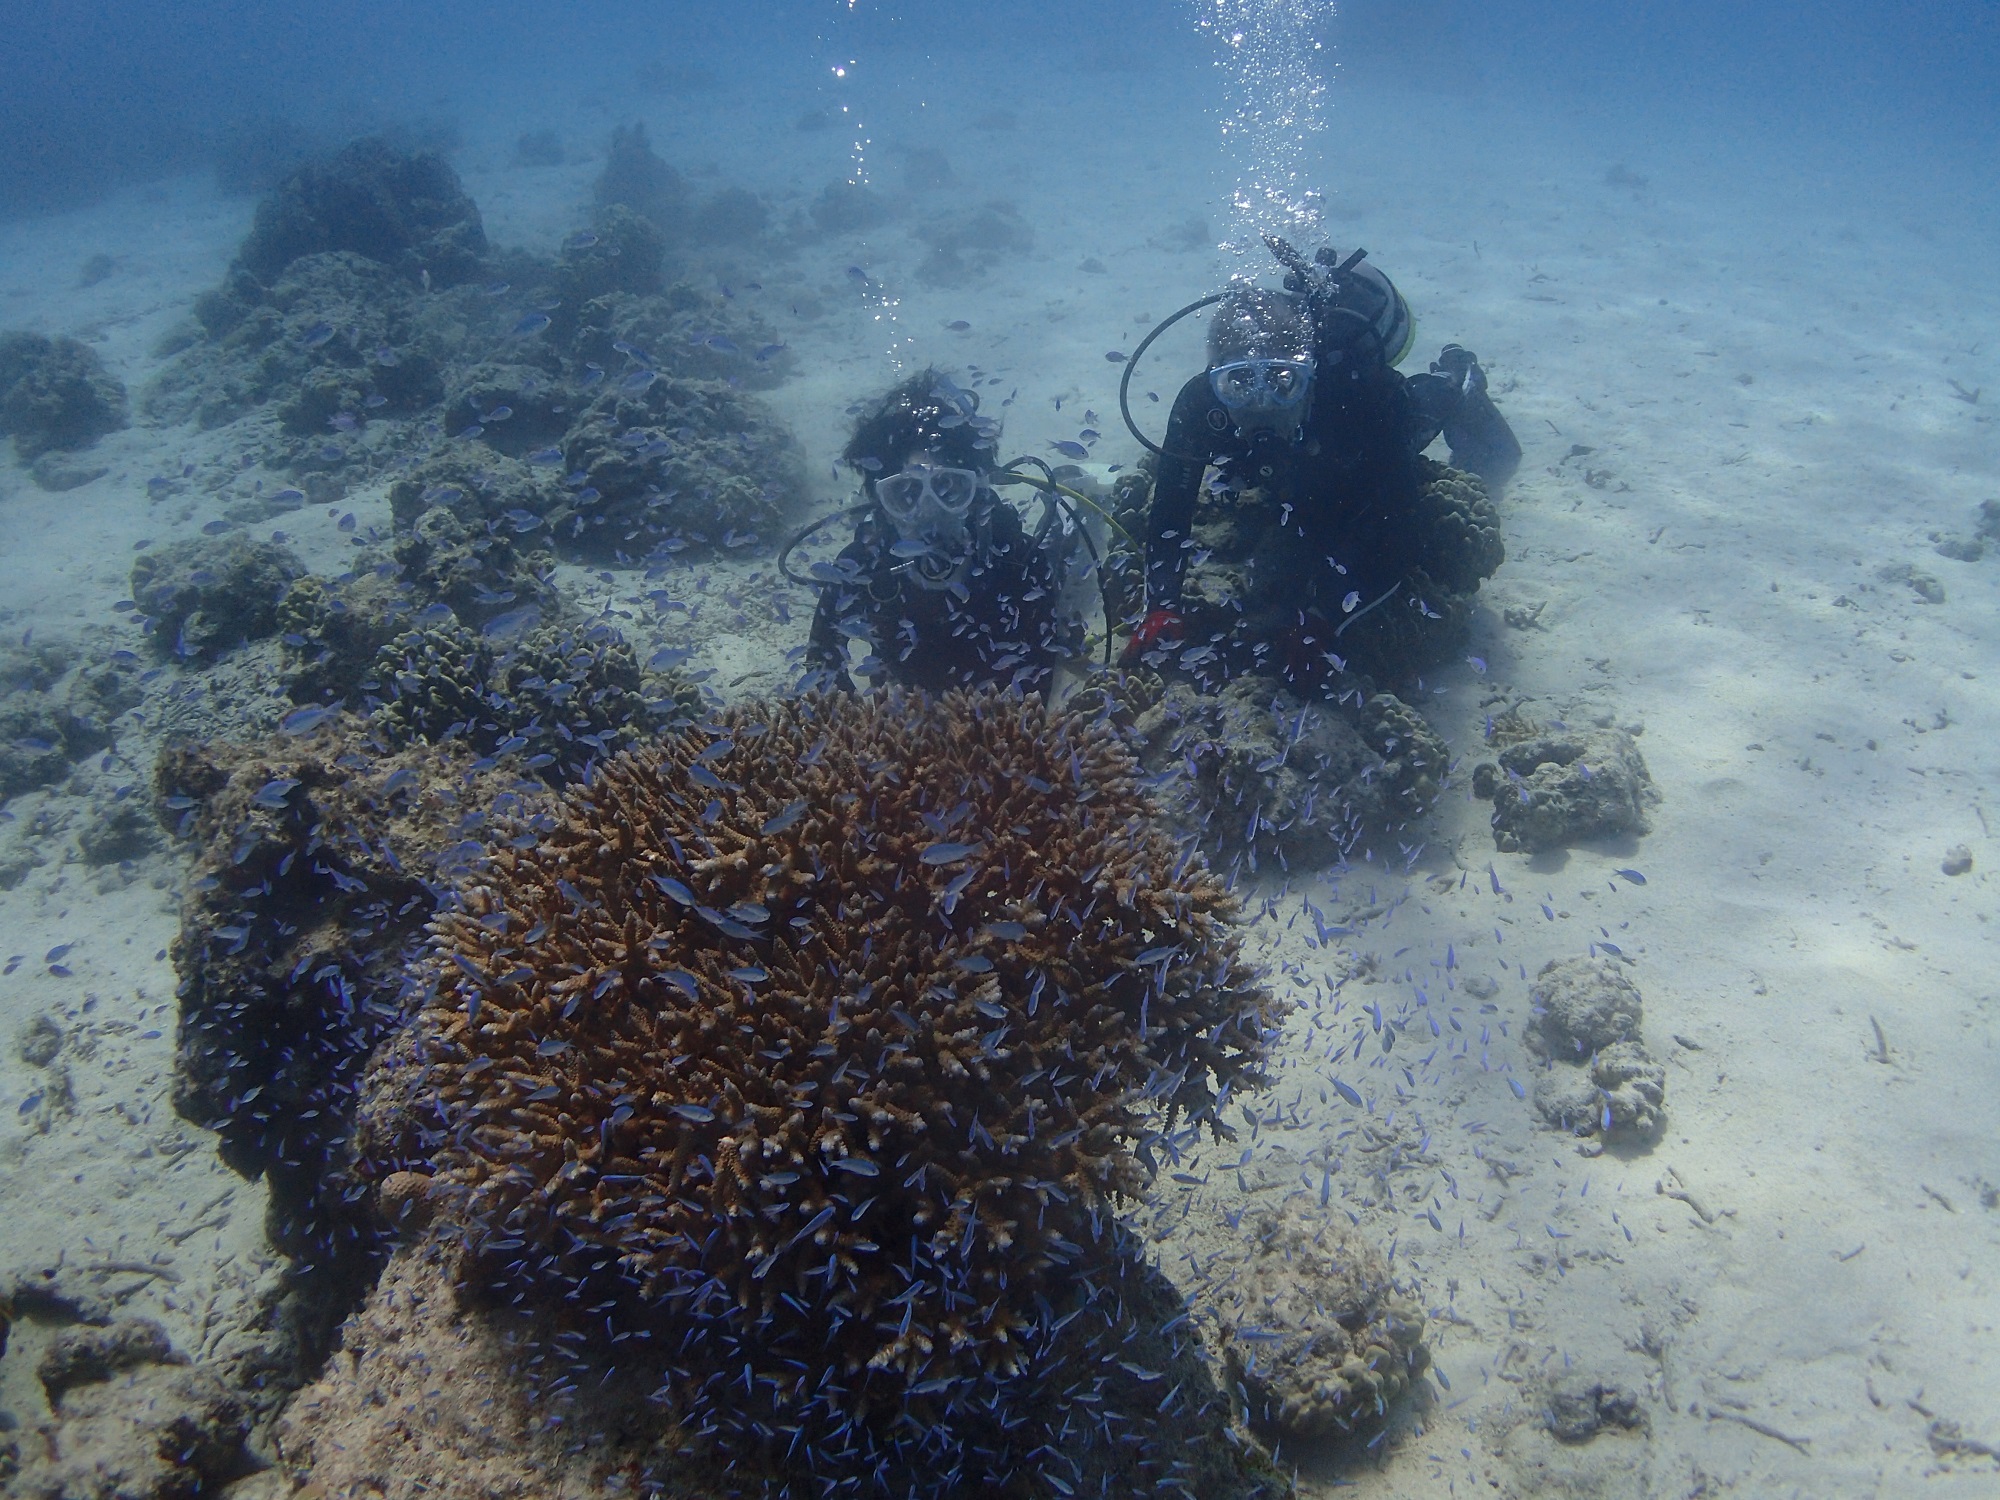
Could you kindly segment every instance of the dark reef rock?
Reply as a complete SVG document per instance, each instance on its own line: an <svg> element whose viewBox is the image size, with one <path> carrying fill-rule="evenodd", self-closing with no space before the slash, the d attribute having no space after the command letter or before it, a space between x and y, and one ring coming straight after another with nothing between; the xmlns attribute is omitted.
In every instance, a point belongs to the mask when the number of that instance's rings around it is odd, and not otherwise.
<svg viewBox="0 0 2000 1500"><path fill-rule="evenodd" d="M60 1333L52 1342L37 1365L37 1376L51 1405L57 1405L70 1389L83 1384L106 1381L118 1372L146 1364L186 1363L173 1350L165 1328L151 1319L134 1318L105 1327L84 1327Z"/></svg>
<svg viewBox="0 0 2000 1500"><path fill-rule="evenodd" d="M652 220L621 202L599 206L594 217L592 230L570 236L561 247L557 278L567 307L575 308L590 300L616 291L639 295L655 293L662 287L667 253L666 236Z"/></svg>
<svg viewBox="0 0 2000 1500"><path fill-rule="evenodd" d="M269 1179L271 1238L312 1285L323 1338L375 1262L376 1234L363 1208L348 1146L356 1082L369 1055L420 1003L402 965L418 948L443 881L477 867L488 817L531 818L517 775L472 769L469 749L434 745L401 755L356 734L355 720L342 719L258 744L190 746L163 751L154 773L155 803L164 826L196 841L199 851L173 951L180 984L174 1105L184 1119L219 1132L221 1157L236 1171Z"/></svg>
<svg viewBox="0 0 2000 1500"><path fill-rule="evenodd" d="M860 234L886 223L892 217L889 202L865 184L837 180L826 185L812 202L808 210L811 220L821 233L829 235Z"/></svg>
<svg viewBox="0 0 2000 1500"><path fill-rule="evenodd" d="M1495 762L1485 762L1473 768L1474 795L1493 801L1492 825L1497 849L1510 852L1541 852L1589 839L1640 836L1651 830L1647 810L1661 799L1631 733L1613 726L1575 729L1564 726L1544 727L1516 720L1511 728L1504 722L1494 743L1504 742Z"/></svg>
<svg viewBox="0 0 2000 1500"><path fill-rule="evenodd" d="M688 187L680 174L653 151L643 123L615 127L604 168L593 189L594 203L600 212L616 206L626 208L652 224L670 242L678 241L685 229L690 208Z"/></svg>
<svg viewBox="0 0 2000 1500"><path fill-rule="evenodd" d="M278 401L285 430L296 436L328 437L342 412L359 425L389 417L411 417L435 406L443 397L441 371L461 329L452 327L435 299L426 299L392 270L352 252L327 252L295 260L268 287L239 272L197 300L197 313L208 337L177 357L147 391L143 402L149 414L166 421L198 420L206 428L228 422L268 402ZM488 301L482 309L495 322L501 316Z"/></svg>
<svg viewBox="0 0 2000 1500"><path fill-rule="evenodd" d="M212 1375L177 1364L144 1363L69 1387L55 1407L55 1420L44 1427L39 1453L24 1463L7 1492L24 1500L199 1500L258 1467L245 1448L251 1422L243 1402Z"/></svg>
<svg viewBox="0 0 2000 1500"><path fill-rule="evenodd" d="M270 636L278 630L277 605L294 581L306 575L306 568L287 547L234 535L186 539L141 553L131 571L132 597L148 623L155 646L162 654L197 656L211 660L241 643Z"/></svg>
<svg viewBox="0 0 2000 1500"><path fill-rule="evenodd" d="M1368 695L1355 706L1300 699L1262 677L1244 677L1209 693L1187 678L1139 670L1102 674L1075 702L1088 711L1104 703L1133 744L1143 766L1163 779L1161 797L1168 816L1220 865L1255 872L1265 860L1308 869L1365 853L1369 841L1404 829L1427 813L1441 787L1450 758L1443 744L1418 714L1391 694Z"/></svg>
<svg viewBox="0 0 2000 1500"><path fill-rule="evenodd" d="M962 286L996 265L1003 257L1024 253L1033 247L1032 228L1013 204L993 201L950 216L929 215L912 231L917 239L928 247L928 253L916 269L918 278L937 287Z"/></svg>
<svg viewBox="0 0 2000 1500"><path fill-rule="evenodd" d="M414 279L421 271L437 286L451 286L475 277L489 249L479 212L445 158L431 151L402 152L380 138L363 138L327 159L300 167L259 206L252 231L238 252L238 264L258 279L269 282L302 256L346 250L392 267Z"/></svg>
<svg viewBox="0 0 2000 1500"><path fill-rule="evenodd" d="M519 753L523 767L554 783L577 778L588 765L651 739L673 724L689 720L700 701L678 681L644 673L626 641L611 627L598 623L579 628L543 625L506 640L453 625L437 626L399 636L383 647L374 668L386 700L372 718L385 740L397 746L462 742L482 755Z"/></svg>
<svg viewBox="0 0 2000 1500"><path fill-rule="evenodd" d="M50 338L27 332L0 333L0 434L11 434L17 454L25 463L55 451L80 448L127 424L127 396L124 386L107 372L96 352L73 338ZM66 488L58 483L44 488Z"/></svg>
<svg viewBox="0 0 2000 1500"><path fill-rule="evenodd" d="M513 160L515 166L532 168L562 166L568 158L559 134L553 128L521 133L515 142Z"/></svg>
<svg viewBox="0 0 2000 1500"><path fill-rule="evenodd" d="M566 607L552 580L555 559L532 544L546 533L534 512L524 512L503 529L467 527L453 509L439 503L421 512L395 540L395 557L413 597L424 606L443 602L461 623L478 629L505 615L532 608L543 621L554 622Z"/></svg>
<svg viewBox="0 0 2000 1500"><path fill-rule="evenodd" d="M1240 959L1228 890L1157 827L1135 766L1109 729L1010 695L881 695L746 705L606 766L563 798L553 828L504 843L437 915L417 1048L389 1053L371 1078L363 1141L376 1175L421 1171L468 1253L467 1285L560 1294L684 1354L664 1390L728 1455L826 1486L893 1467L942 1492L968 1463L1012 1468L1051 1444L1100 1445L1133 1467L1131 1491L1158 1484L1177 1443L1126 1452L1096 1405L1122 1348L1135 1250L1114 1228L1118 1203L1145 1188L1140 1146L1152 1129L1214 1126L1222 1091L1255 1086L1281 1007ZM1150 1390L1128 1414L1157 1415L1175 1392Z"/></svg>

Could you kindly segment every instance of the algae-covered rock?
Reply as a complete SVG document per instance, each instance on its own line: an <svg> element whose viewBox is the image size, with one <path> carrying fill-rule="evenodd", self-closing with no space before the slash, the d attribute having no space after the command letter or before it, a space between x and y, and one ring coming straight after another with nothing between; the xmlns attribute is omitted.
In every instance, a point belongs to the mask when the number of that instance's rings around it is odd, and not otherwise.
<svg viewBox="0 0 2000 1500"><path fill-rule="evenodd" d="M1540 969L1531 991L1535 1020L1525 1036L1530 1048L1549 1062L1534 1089L1537 1109L1552 1126L1582 1136L1622 1134L1647 1138L1657 1133L1664 1120L1665 1071L1648 1053L1642 1036L1643 1006L1641 996L1619 962L1609 957L1554 960Z"/></svg>
<svg viewBox="0 0 2000 1500"><path fill-rule="evenodd" d="M307 163L284 180L259 206L252 230L238 252L239 263L254 276L269 281L302 256L331 251L349 251L393 267L413 279L425 273L434 285L454 285L475 276L488 248L479 211L442 155L432 151L402 152L380 138L363 138L322 161Z"/></svg>
<svg viewBox="0 0 2000 1500"><path fill-rule="evenodd" d="M1507 852L1538 852L1593 838L1642 835L1651 830L1646 810L1661 799L1632 735L1624 729L1606 727L1582 729L1551 725L1503 746L1496 761L1474 767L1473 793L1494 803L1492 822L1496 847Z"/></svg>
<svg viewBox="0 0 2000 1500"><path fill-rule="evenodd" d="M0 333L0 434L11 434L17 454L25 463L57 450L78 449L127 424L127 398L124 386L109 374L94 350L72 338L53 339L27 332Z"/></svg>
<svg viewBox="0 0 2000 1500"><path fill-rule="evenodd" d="M436 405L443 395L441 372L452 350L449 327L435 331L427 325L440 315L426 306L422 293L394 270L355 252L329 251L299 257L266 284L239 270L197 301L204 336L173 359L145 393L144 408L158 419L218 426L272 401L278 402L281 430L294 437L331 437L347 425L360 430L375 421L411 417Z"/></svg>
<svg viewBox="0 0 2000 1500"><path fill-rule="evenodd" d="M571 779L591 764L660 733L669 724L689 716L699 700L678 680L647 673L619 632L602 623L576 628L545 624L512 634L478 633L456 623L409 632L388 643L378 658L375 671L386 698L372 720L390 744L462 742L483 755L519 753L522 766L553 782Z"/></svg>
<svg viewBox="0 0 2000 1500"><path fill-rule="evenodd" d="M156 647L164 654L213 658L234 646L276 633L278 603L292 583L307 571L290 548L233 534L180 541L140 554L131 572L132 597L148 622Z"/></svg>
<svg viewBox="0 0 2000 1500"><path fill-rule="evenodd" d="M691 544L730 548L771 541L776 527L795 511L806 488L802 452L794 437L759 401L722 383L660 376L633 390L626 381L597 395L563 442L567 471L584 477L549 520L557 547L593 559L639 558Z"/></svg>
<svg viewBox="0 0 2000 1500"><path fill-rule="evenodd" d="M1380 1429L1390 1408L1430 1364L1422 1338L1426 1320L1413 1290L1396 1284L1385 1258L1341 1218L1311 1211L1296 1197L1259 1220L1256 1252L1218 1303L1229 1373L1247 1398L1250 1423L1290 1440L1309 1440Z"/></svg>
<svg viewBox="0 0 2000 1500"><path fill-rule="evenodd" d="M1073 702L1086 713L1103 706L1126 732L1143 765L1159 778L1160 795L1170 819L1195 836L1218 865L1254 869L1270 859L1287 868L1312 868L1364 853L1369 841L1397 830L1429 811L1450 762L1445 746L1417 713L1391 694L1352 695L1346 704L1302 699L1260 677L1240 678L1211 693L1189 678L1142 670L1100 674Z"/></svg>

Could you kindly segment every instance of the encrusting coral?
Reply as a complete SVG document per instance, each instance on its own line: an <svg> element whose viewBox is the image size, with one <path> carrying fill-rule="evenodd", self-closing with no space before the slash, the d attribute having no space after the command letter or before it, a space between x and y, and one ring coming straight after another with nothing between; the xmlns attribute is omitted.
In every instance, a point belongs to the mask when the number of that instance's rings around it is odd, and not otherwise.
<svg viewBox="0 0 2000 1500"><path fill-rule="evenodd" d="M954 1419L1001 1431L1005 1382L1029 1376L1094 1276L1131 1256L1115 1227L1118 1200L1143 1188L1154 1132L1209 1123L1230 1091L1255 1084L1280 1007L1238 957L1227 887L1159 830L1131 759L1108 727L1007 694L832 696L739 707L648 749L621 754L565 797L553 832L506 843L433 921L432 998L400 1063L377 1071L363 1143L380 1174L411 1165L429 1172L464 1227L477 1281L607 1287L629 1316L683 1330L680 1402L727 1443L792 1445L819 1474L923 1456L936 1472L955 1471Z"/></svg>

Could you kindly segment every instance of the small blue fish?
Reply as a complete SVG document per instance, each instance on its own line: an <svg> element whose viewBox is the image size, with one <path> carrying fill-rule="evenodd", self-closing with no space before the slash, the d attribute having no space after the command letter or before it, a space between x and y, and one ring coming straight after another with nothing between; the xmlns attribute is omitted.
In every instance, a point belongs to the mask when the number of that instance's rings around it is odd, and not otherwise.
<svg viewBox="0 0 2000 1500"><path fill-rule="evenodd" d="M268 503L284 505L302 505L307 497L301 489L288 487L274 492L268 499Z"/></svg>
<svg viewBox="0 0 2000 1500"><path fill-rule="evenodd" d="M683 1119L693 1123L709 1123L715 1119L715 1112L707 1106L691 1104L677 1104L670 1107L671 1112Z"/></svg>
<svg viewBox="0 0 2000 1500"><path fill-rule="evenodd" d="M75 942L66 942L51 948L45 955L45 963L57 963L63 960L74 947Z"/></svg>
<svg viewBox="0 0 2000 1500"><path fill-rule="evenodd" d="M693 653L690 648L665 647L654 653L647 661L647 667L653 670L662 671L680 666L690 659Z"/></svg>
<svg viewBox="0 0 2000 1500"><path fill-rule="evenodd" d="M654 875L654 882L669 898L684 906L692 907L697 904L697 899L689 887L676 878L660 875Z"/></svg>
<svg viewBox="0 0 2000 1500"><path fill-rule="evenodd" d="M1643 886L1647 884L1646 877L1640 872L1635 869L1616 869L1613 873L1617 876L1636 886Z"/></svg>
<svg viewBox="0 0 2000 1500"><path fill-rule="evenodd" d="M789 345L781 343L771 343L763 346L757 351L754 357L758 362L766 361L787 350Z"/></svg>
<svg viewBox="0 0 2000 1500"><path fill-rule="evenodd" d="M492 297L498 297L506 294L511 288L511 283L504 281L495 281L486 284L482 289L485 295Z"/></svg>
<svg viewBox="0 0 2000 1500"><path fill-rule="evenodd" d="M659 377L658 371L648 368L641 368L625 376L620 382L619 389L627 394L636 394L646 391Z"/></svg>
<svg viewBox="0 0 2000 1500"><path fill-rule="evenodd" d="M1027 929L1023 923L1009 921L989 923L984 931L990 936L1006 941L1021 941L1027 937Z"/></svg>
<svg viewBox="0 0 2000 1500"><path fill-rule="evenodd" d="M1061 440L1050 443L1049 446L1064 456L1076 461L1080 461L1088 458L1088 451L1083 444L1069 440Z"/></svg>
<svg viewBox="0 0 2000 1500"><path fill-rule="evenodd" d="M286 805L289 795L300 783L295 779L278 778L265 783L251 798L253 805L268 809L281 809Z"/></svg>
<svg viewBox="0 0 2000 1500"><path fill-rule="evenodd" d="M564 455L561 449L556 447L550 447L532 451L528 456L527 461L530 465L541 466L555 466L564 463Z"/></svg>
<svg viewBox="0 0 2000 1500"><path fill-rule="evenodd" d="M496 616L487 622L481 633L488 639L500 641L510 640L526 634L538 624L540 619L540 609L532 605Z"/></svg>
<svg viewBox="0 0 2000 1500"><path fill-rule="evenodd" d="M321 321L309 328L302 336L301 342L305 348L317 348L323 346L334 337L336 330L330 322Z"/></svg>
<svg viewBox="0 0 2000 1500"><path fill-rule="evenodd" d="M961 862L979 853L983 845L954 842L931 843L919 852L920 862L927 866L937 867Z"/></svg>
<svg viewBox="0 0 2000 1500"><path fill-rule="evenodd" d="M339 712L337 705L315 705L294 710L280 720L279 727L282 732L289 735L295 735L307 733L332 719Z"/></svg>
<svg viewBox="0 0 2000 1500"><path fill-rule="evenodd" d="M575 232L564 241L564 249L573 251L591 248L599 242L599 236L593 232L586 230Z"/></svg>
<svg viewBox="0 0 2000 1500"><path fill-rule="evenodd" d="M690 998L698 998L699 988L698 983L694 975L682 969L666 969L657 973L660 979L680 989Z"/></svg>
<svg viewBox="0 0 2000 1500"><path fill-rule="evenodd" d="M393 795L417 783L418 777L414 770L406 766L398 769L387 779L382 788L384 795Z"/></svg>
<svg viewBox="0 0 2000 1500"><path fill-rule="evenodd" d="M538 311L529 313L520 318L510 331L512 335L518 337L528 337L541 333L549 327L552 321L547 314Z"/></svg>
<svg viewBox="0 0 2000 1500"><path fill-rule="evenodd" d="M1343 613L1351 613L1361 603L1361 595L1358 590L1348 592L1341 601L1341 606Z"/></svg>
<svg viewBox="0 0 2000 1500"><path fill-rule="evenodd" d="M1485 676L1488 669L1486 661L1482 658L1470 655L1465 659L1477 675Z"/></svg>
<svg viewBox="0 0 2000 1500"><path fill-rule="evenodd" d="M770 977L764 968L752 965L733 968L727 971L730 977L746 984L762 983Z"/></svg>
<svg viewBox="0 0 2000 1500"><path fill-rule="evenodd" d="M1116 364L1125 363L1129 357L1123 352L1114 350L1106 352L1104 358L1109 362Z"/></svg>
<svg viewBox="0 0 2000 1500"><path fill-rule="evenodd" d="M717 334L708 336L700 341L715 352L733 356L741 351L733 341L722 335Z"/></svg>
<svg viewBox="0 0 2000 1500"><path fill-rule="evenodd" d="M1510 1075L1508 1080L1510 1087L1517 1098L1525 1100L1527 1092L1520 1080Z"/></svg>
<svg viewBox="0 0 2000 1500"><path fill-rule="evenodd" d="M583 388L587 389L593 386L604 378L606 373L602 367L593 363L587 363L584 367L583 374L579 383Z"/></svg>
<svg viewBox="0 0 2000 1500"><path fill-rule="evenodd" d="M1336 1093L1351 1106L1357 1108L1364 1108L1364 1102L1361 1095L1349 1085L1338 1079L1333 1079L1331 1085Z"/></svg>
<svg viewBox="0 0 2000 1500"><path fill-rule="evenodd" d="M870 1158L852 1157L842 1157L834 1160L831 1165L834 1169L865 1177L879 1177L880 1166Z"/></svg>
<svg viewBox="0 0 2000 1500"><path fill-rule="evenodd" d="M510 405L501 404L493 407L482 415L481 420L488 425L511 419L514 413Z"/></svg>

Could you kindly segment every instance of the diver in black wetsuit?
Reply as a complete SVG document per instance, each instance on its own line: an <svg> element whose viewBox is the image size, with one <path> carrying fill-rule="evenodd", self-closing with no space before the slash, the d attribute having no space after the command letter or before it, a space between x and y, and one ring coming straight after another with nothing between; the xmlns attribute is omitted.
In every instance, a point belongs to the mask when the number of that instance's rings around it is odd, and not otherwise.
<svg viewBox="0 0 2000 1500"><path fill-rule="evenodd" d="M1146 535L1146 609L1125 650L1124 662L1164 665L1177 659L1186 635L1182 604L1197 501L1211 466L1221 490L1258 490L1279 508L1277 524L1259 545L1239 615L1211 655L1234 660L1224 671L1273 670L1297 686L1325 680L1328 666L1396 677L1438 652L1448 613L1425 596L1447 575L1472 588L1498 564L1497 534L1468 579L1459 534L1424 509L1429 462L1418 456L1442 432L1455 464L1497 490L1519 466L1521 447L1486 393L1486 377L1471 352L1447 344L1428 373L1405 377L1394 369L1413 339L1413 318L1396 288L1357 251L1342 262L1324 248L1310 265L1282 239L1266 241L1288 270L1284 293L1246 287L1222 295L1210 329L1207 370L1186 382L1174 404L1157 466Z"/></svg>
<svg viewBox="0 0 2000 1500"><path fill-rule="evenodd" d="M813 677L849 690L848 640L870 648L857 670L865 677L933 691L995 682L1046 695L1057 667L1081 649L1082 622L1059 604L1066 546L1076 533L1056 527L1057 506L1049 502L1035 531L1028 531L1018 510L995 493L995 479L1019 483L1021 476L1000 472L994 458L1000 425L978 415L978 397L931 369L898 384L859 424L842 460L862 475L865 492L853 538L832 564L813 570L821 591L809 638L808 661Z"/></svg>

